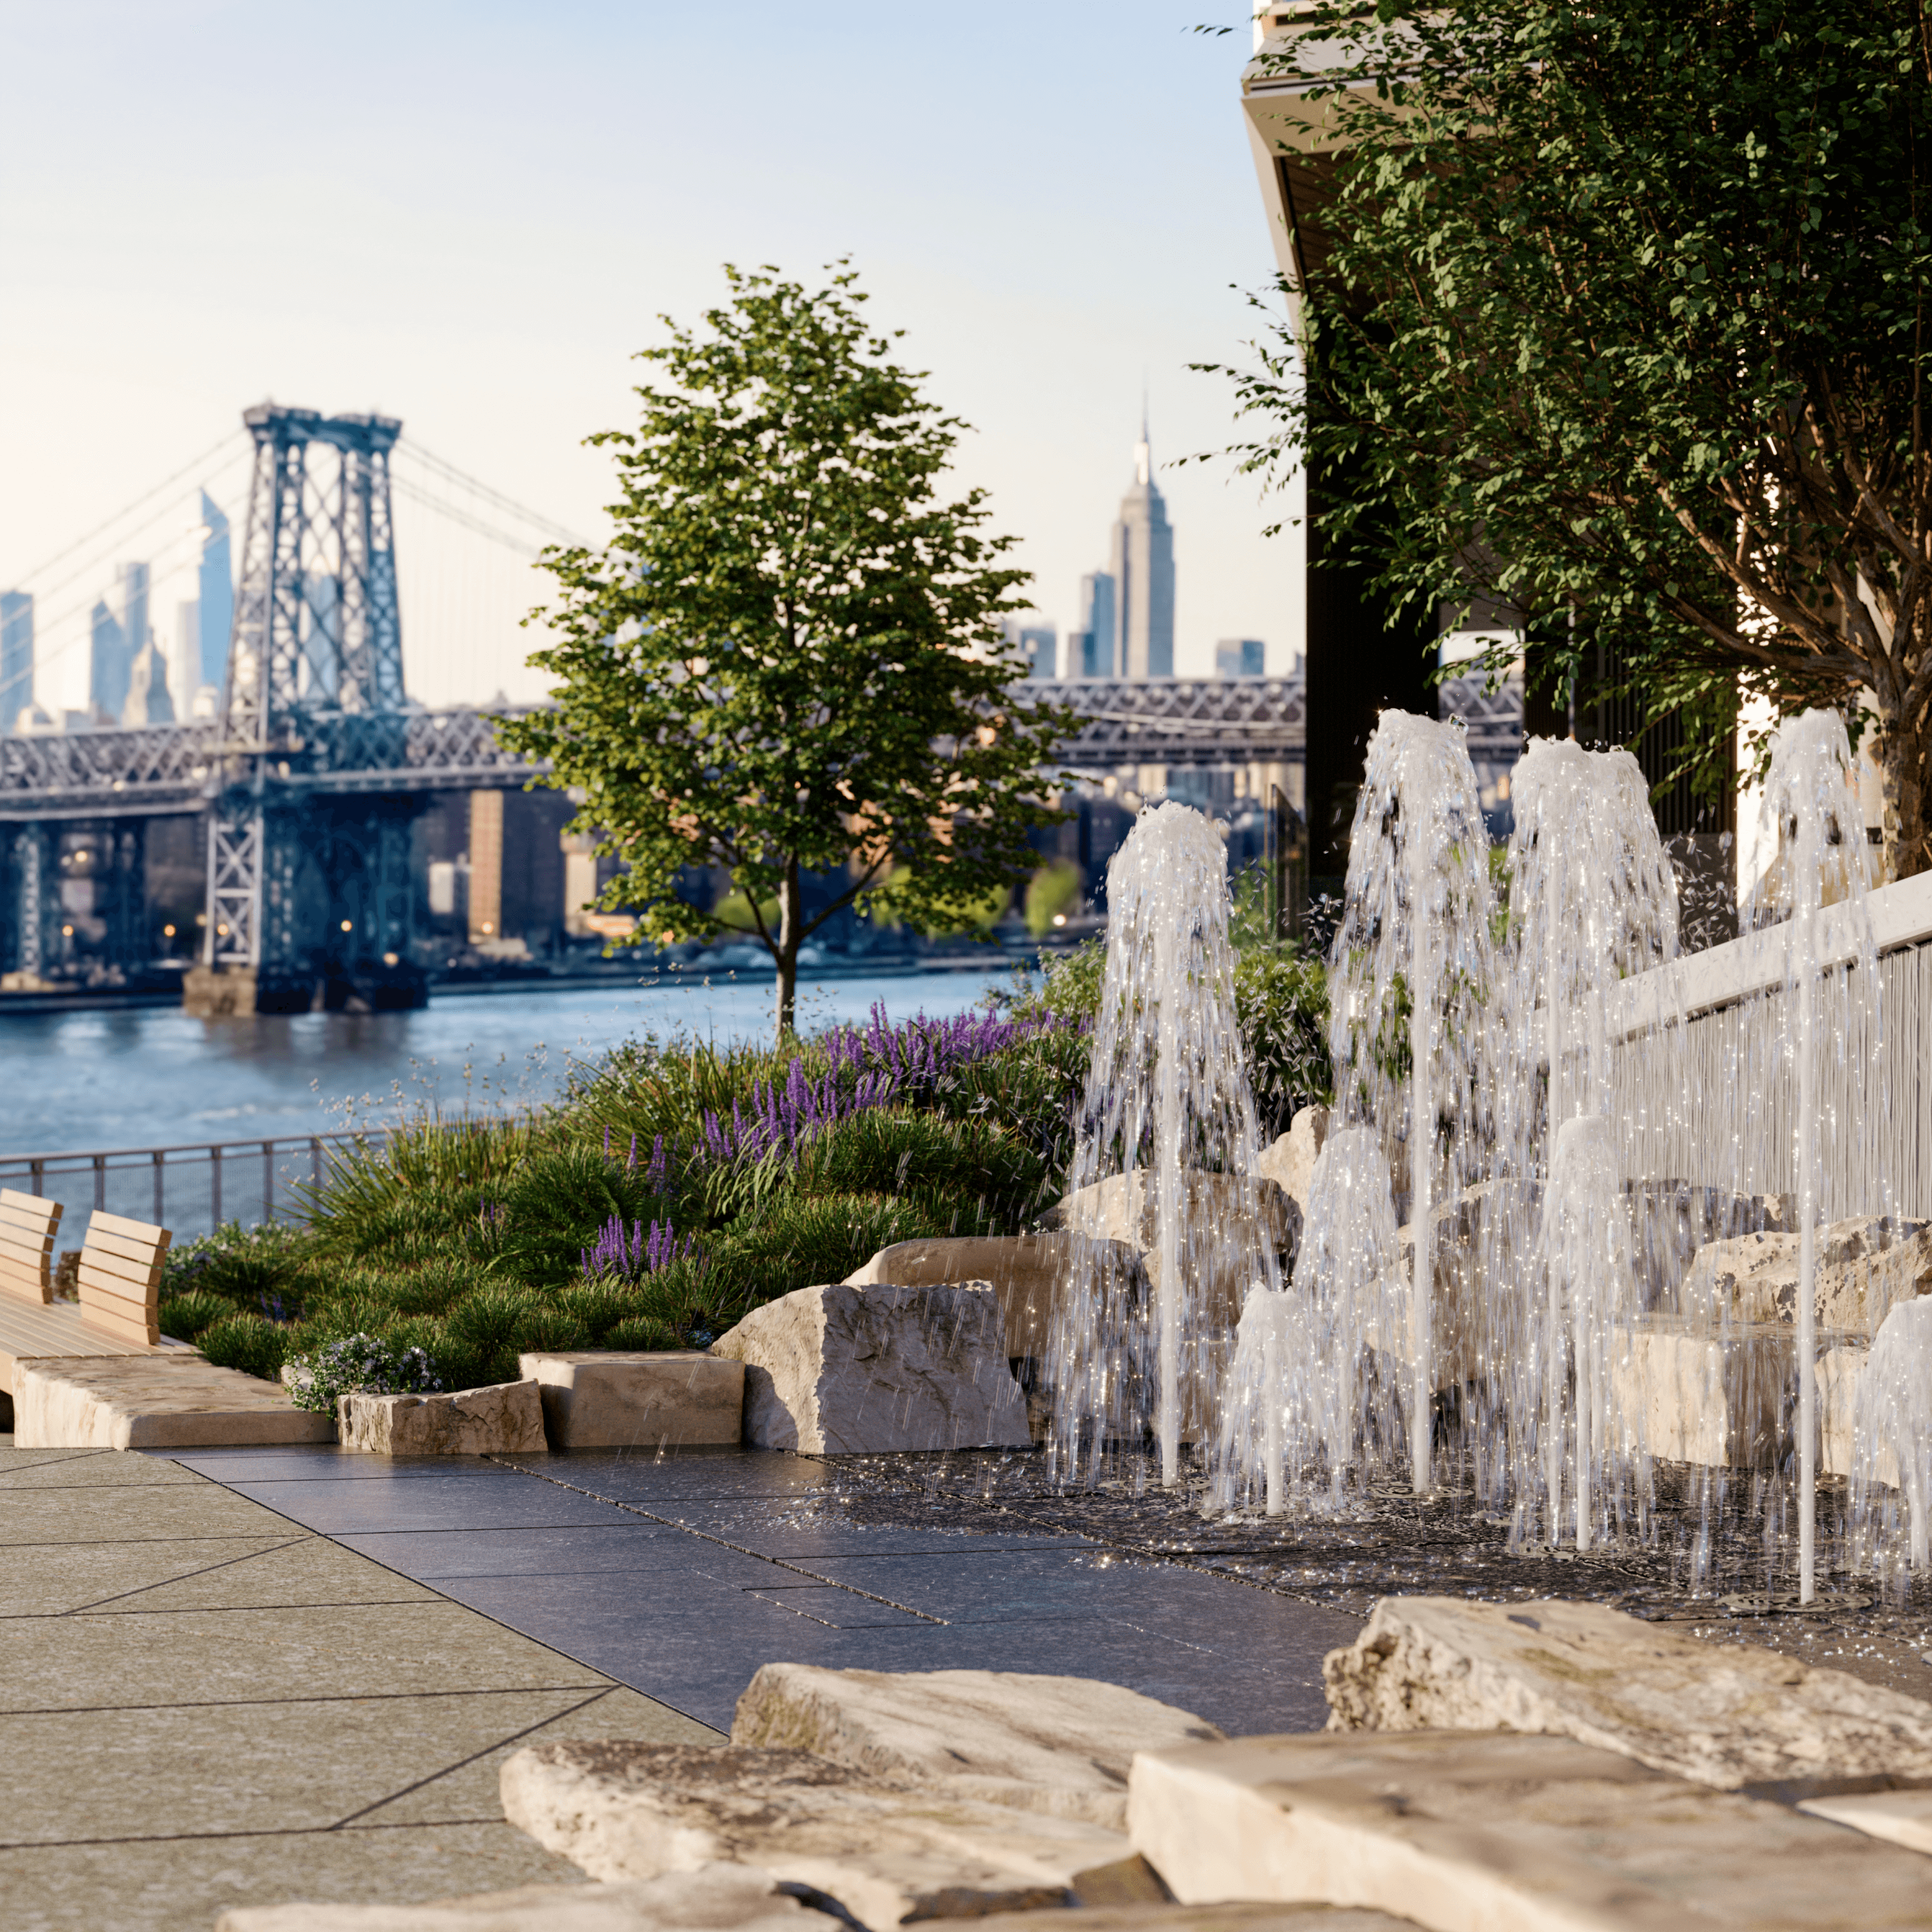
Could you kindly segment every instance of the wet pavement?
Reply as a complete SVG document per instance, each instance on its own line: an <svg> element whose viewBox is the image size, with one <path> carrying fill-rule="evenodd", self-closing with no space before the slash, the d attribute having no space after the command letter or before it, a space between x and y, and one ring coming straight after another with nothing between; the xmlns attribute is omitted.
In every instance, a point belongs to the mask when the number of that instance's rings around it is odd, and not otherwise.
<svg viewBox="0 0 1932 1932"><path fill-rule="evenodd" d="M248 1499L706 1724L728 1730L736 1698L762 1663L784 1660L884 1670L976 1668L1099 1677L1188 1709L1237 1734L1319 1729L1326 1719L1320 1660L1358 1632L1360 1613L1100 1540L1076 1525L961 1520L949 1488L998 1482L1009 1465L1036 1460L994 1455L837 1460L746 1450L539 1455L500 1459L375 1459L326 1448L180 1452L174 1460Z"/></svg>

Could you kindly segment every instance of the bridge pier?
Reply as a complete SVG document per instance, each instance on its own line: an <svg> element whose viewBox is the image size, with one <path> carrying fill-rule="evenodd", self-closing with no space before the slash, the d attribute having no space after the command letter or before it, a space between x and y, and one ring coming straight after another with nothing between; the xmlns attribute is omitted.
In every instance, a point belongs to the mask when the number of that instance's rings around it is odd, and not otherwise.
<svg viewBox="0 0 1932 1932"><path fill-rule="evenodd" d="M60 955L56 864L48 827L37 823L26 823L0 829L0 973L8 990L35 991L47 983L47 974Z"/></svg>

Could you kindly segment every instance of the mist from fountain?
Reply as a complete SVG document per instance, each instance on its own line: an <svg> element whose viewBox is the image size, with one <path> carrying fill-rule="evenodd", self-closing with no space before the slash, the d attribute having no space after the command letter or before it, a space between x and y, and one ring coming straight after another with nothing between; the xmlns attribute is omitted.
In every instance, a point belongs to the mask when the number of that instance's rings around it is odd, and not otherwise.
<svg viewBox="0 0 1932 1932"><path fill-rule="evenodd" d="M1412 1292L1402 1271L1388 1162L1378 1132L1359 1125L1332 1132L1315 1161L1310 1180L1303 1238L1286 1292L1250 1294L1243 1309L1223 1432L1222 1462L1231 1478L1231 1502L1262 1488L1269 1515L1285 1514L1292 1488L1297 1506L1340 1508L1346 1502L1346 1479L1399 1461L1408 1447L1402 1409ZM1307 1486L1310 1471L1322 1481L1325 1496Z"/></svg>
<svg viewBox="0 0 1932 1932"><path fill-rule="evenodd" d="M1535 1255L1542 1281L1519 1278L1524 1301L1503 1300L1492 1315L1499 1344L1495 1359L1508 1391L1508 1487L1524 1526L1540 1516L1550 1546L1572 1538L1581 1551L1648 1493L1640 1409L1624 1414L1618 1376L1640 1306L1619 1122L1614 1122L1606 1005L1620 980L1670 962L1678 953L1678 895L1639 764L1627 750L1588 751L1573 741L1532 738L1512 778L1507 995L1496 1004L1498 1025L1508 1037L1494 1111L1500 1170L1515 1180L1514 1253ZM1660 1036L1650 1050L1666 1054L1670 1042Z"/></svg>
<svg viewBox="0 0 1932 1932"><path fill-rule="evenodd" d="M1330 955L1330 1044L1340 1124L1372 1127L1388 1154L1414 1229L1405 1402L1410 1481L1419 1494L1432 1483L1437 1201L1467 1187L1483 1171L1490 1130L1483 1114L1492 1087L1488 1000L1494 976L1491 930L1494 909L1488 837L1462 726L1390 710L1382 714L1368 743L1364 778L1352 827L1342 914Z"/></svg>
<svg viewBox="0 0 1932 1932"><path fill-rule="evenodd" d="M1781 1052L1793 1100L1790 1132L1800 1247L1795 1315L1798 1397L1796 1429L1798 1460L1799 1600L1809 1604L1816 1594L1817 1436L1816 1234L1823 1214L1826 1152L1831 1140L1864 1150L1863 1120L1821 1118L1822 1056L1828 1051L1843 1058L1859 1043L1876 1059L1881 1048L1876 943L1867 902L1871 885L1870 850L1856 795L1848 731L1839 712L1814 710L1785 720L1775 734L1762 800L1762 834L1778 856L1754 892L1750 909L1760 944L1772 950L1780 998ZM1884 1176L1875 1170L1863 1176L1870 1208L1884 1213ZM1825 910L1840 907L1828 934ZM1755 1093L1770 1084L1753 1080L1747 1090Z"/></svg>
<svg viewBox="0 0 1932 1932"><path fill-rule="evenodd" d="M1858 1382L1853 1413L1853 1514L1886 1544L1895 1541L1897 1525L1886 1520L1904 1505L1908 1559L1915 1569L1932 1566L1932 1297L1921 1297L1895 1304L1882 1321Z"/></svg>
<svg viewBox="0 0 1932 1932"><path fill-rule="evenodd" d="M1111 1447L1154 1436L1163 1484L1179 1480L1184 1423L1210 1441L1220 1396L1217 1358L1244 1295L1281 1293L1279 1261L1268 1241L1255 1239L1256 1217L1217 1214L1201 1175L1252 1176L1259 1135L1236 1018L1226 845L1213 823L1192 808L1173 801L1143 812L1108 868L1108 934L1103 982L1070 1177L1070 1193L1117 1180L1135 1228L1150 1195L1150 1283L1103 1265L1077 1264L1054 1314L1047 1362L1056 1406L1050 1448L1056 1473L1077 1482L1096 1480Z"/></svg>

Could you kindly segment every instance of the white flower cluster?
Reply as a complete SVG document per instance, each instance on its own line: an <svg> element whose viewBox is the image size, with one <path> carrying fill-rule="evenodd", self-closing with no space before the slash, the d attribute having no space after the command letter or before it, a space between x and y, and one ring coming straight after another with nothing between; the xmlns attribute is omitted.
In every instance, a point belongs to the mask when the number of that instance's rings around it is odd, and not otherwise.
<svg viewBox="0 0 1932 1932"><path fill-rule="evenodd" d="M384 1342L361 1332L328 1342L312 1354L290 1358L283 1375L296 1405L314 1412L334 1413L340 1396L348 1393L428 1393L441 1390L443 1384L431 1358L420 1347L398 1350Z"/></svg>

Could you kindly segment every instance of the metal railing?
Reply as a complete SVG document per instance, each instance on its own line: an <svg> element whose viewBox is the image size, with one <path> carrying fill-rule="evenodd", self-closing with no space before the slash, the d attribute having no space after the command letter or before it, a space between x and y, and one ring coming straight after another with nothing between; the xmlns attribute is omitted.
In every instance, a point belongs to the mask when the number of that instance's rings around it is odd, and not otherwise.
<svg viewBox="0 0 1932 1932"><path fill-rule="evenodd" d="M98 1210L169 1227L178 1243L206 1234L227 1220L250 1226L300 1214L302 1187L322 1184L331 1147L381 1135L377 1130L270 1136L163 1147L0 1155L0 1184L62 1202L64 1210L58 1242L62 1248L81 1246L88 1219Z"/></svg>

